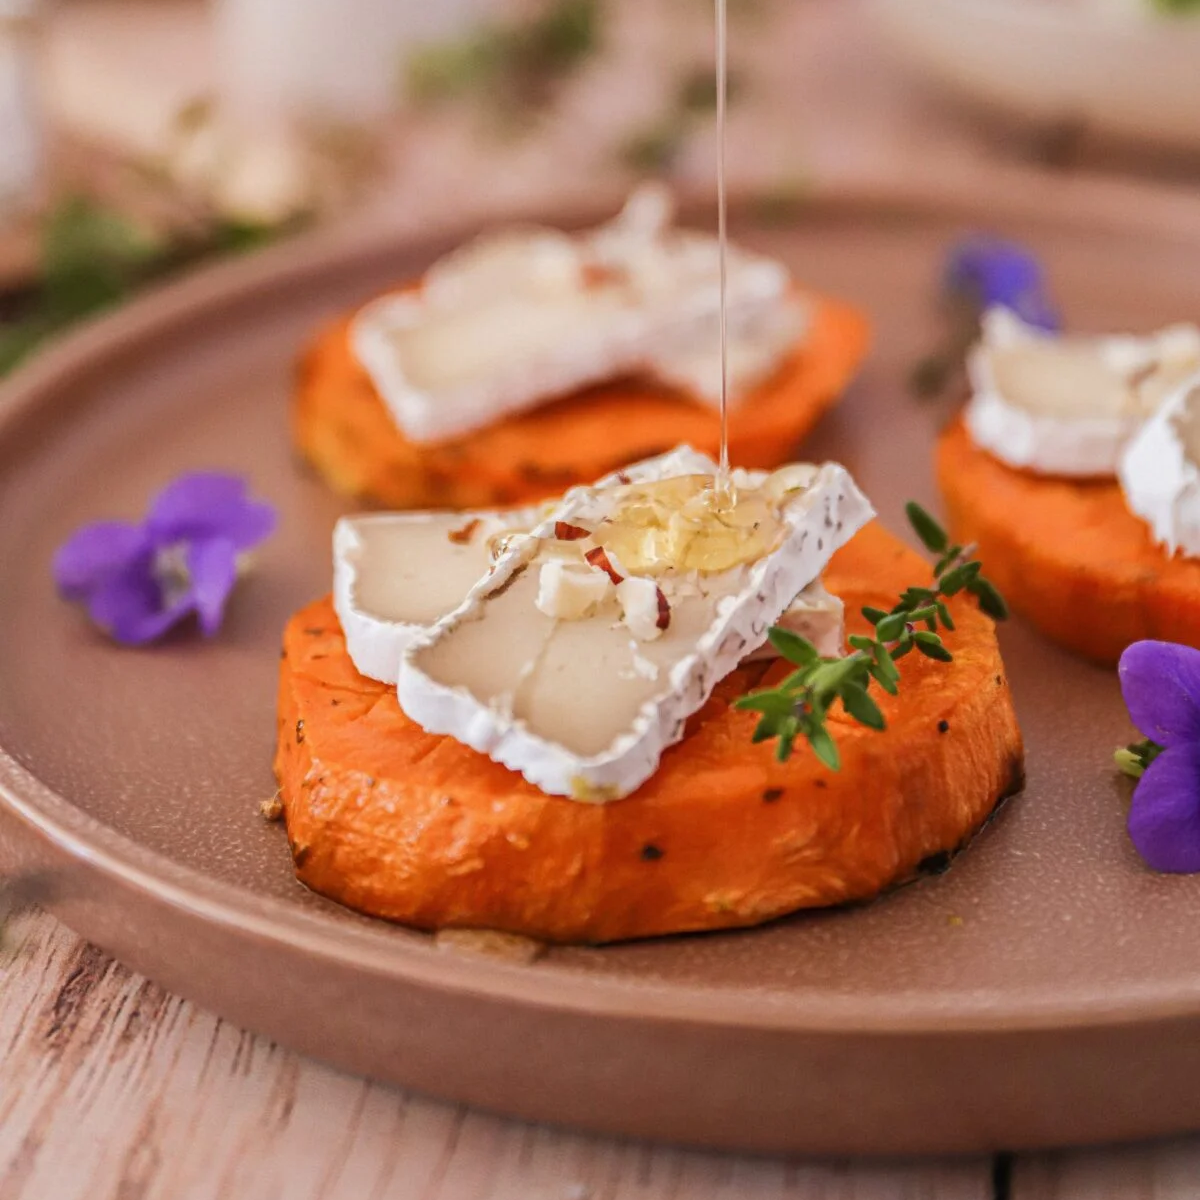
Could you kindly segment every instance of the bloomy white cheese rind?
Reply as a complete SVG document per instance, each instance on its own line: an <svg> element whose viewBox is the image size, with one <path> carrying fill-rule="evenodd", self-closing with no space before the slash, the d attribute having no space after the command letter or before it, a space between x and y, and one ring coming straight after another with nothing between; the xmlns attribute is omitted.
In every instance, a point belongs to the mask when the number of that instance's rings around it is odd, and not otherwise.
<svg viewBox="0 0 1200 1200"><path fill-rule="evenodd" d="M1188 456L1180 428L1182 421L1200 419L1200 378L1200 373L1171 396L1144 426L1126 450L1120 465L1119 477L1128 508L1149 526L1154 538L1172 555L1179 551L1190 557L1200 557L1200 467Z"/></svg>
<svg viewBox="0 0 1200 1200"><path fill-rule="evenodd" d="M718 404L720 391L716 356L696 349L713 345L719 312L715 246L710 237L672 229L672 204L655 190L636 194L616 220L574 237L547 228L512 231L465 245L429 270L424 287L381 297L360 309L350 323L350 349L366 371L397 428L412 441L424 443L462 435L559 396L623 375L643 372L662 382L689 386L700 399ZM782 364L810 323L810 304L796 294L784 265L734 246L730 248L727 293L731 393L734 403ZM420 375L397 345L398 334L419 337L456 309L461 291L493 303L473 312L475 345L496 345L486 371L455 382L422 386ZM614 287L600 299L586 280L590 267L613 268L638 281L636 302ZM501 330L492 318L516 311L511 290L521 284L525 318L509 316L515 327ZM546 344L515 353L511 346L517 334L537 328ZM476 287L461 274L481 271Z"/></svg>
<svg viewBox="0 0 1200 1200"><path fill-rule="evenodd" d="M998 386L987 354L990 349L1008 349L1055 337L1029 326L1007 310L993 309L984 316L982 341L968 355L968 373L973 393L964 411L964 421L974 443L1009 465L1049 475L1078 478L1115 477L1125 449L1147 419L1144 413L1070 418L1036 413L1005 398ZM1122 335L1095 338L1096 347L1113 369L1132 370L1158 356L1177 355L1200 346L1195 329L1176 325L1144 338Z"/></svg>
<svg viewBox="0 0 1200 1200"><path fill-rule="evenodd" d="M1107 477L1114 474L1123 449L1141 426L1144 418L1136 417L1067 420L1034 414L1023 408L1010 404L994 389L981 389L976 380L987 378L991 373L980 362L981 356L973 352L969 368L975 391L964 412L964 421L974 443L1008 465L1045 474L1072 477Z"/></svg>
<svg viewBox="0 0 1200 1200"><path fill-rule="evenodd" d="M479 520L498 527L503 523L514 529L531 529L543 519L548 508L541 506L501 512L430 513L426 512L380 513L344 517L338 521L333 534L333 602L345 637L349 655L360 674L392 686L397 683L401 660L410 642L435 624L392 620L371 612L359 601L358 590L364 534L370 527L400 529L434 521L450 530ZM705 474L715 470L712 459L684 445L662 455L639 461L600 480L596 486L605 487L626 481L637 482L661 477L664 472L671 474ZM466 589L439 616L452 612L466 597ZM472 582L486 574L484 566Z"/></svg>
<svg viewBox="0 0 1200 1200"><path fill-rule="evenodd" d="M831 463L819 468L802 506L793 501L786 511L787 533L779 550L748 567L746 586L721 609L692 652L674 664L662 690L641 708L632 728L600 753L583 758L531 732L521 720L489 706L464 688L448 686L430 677L419 667L420 651L461 623L480 617L487 598L527 565L537 547L518 546L499 563L494 574L474 589L461 608L411 644L403 661L398 688L399 703L408 716L430 732L446 734L518 772L543 792L588 802L606 802L630 795L655 772L665 749L682 738L687 718L701 707L716 686L750 651L762 644L768 628L808 584L819 577L832 555L874 516L873 508L844 467ZM766 473L748 473L746 478L761 481ZM569 519L570 503L556 516Z"/></svg>

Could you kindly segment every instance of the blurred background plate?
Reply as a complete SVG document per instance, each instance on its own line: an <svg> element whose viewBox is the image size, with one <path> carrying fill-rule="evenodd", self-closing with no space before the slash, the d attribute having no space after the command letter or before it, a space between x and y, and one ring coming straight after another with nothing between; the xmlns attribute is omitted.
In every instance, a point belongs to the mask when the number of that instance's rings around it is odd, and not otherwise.
<svg viewBox="0 0 1200 1200"><path fill-rule="evenodd" d="M1150 0L905 0L874 0L876 17L898 52L917 70L965 98L1044 126L1077 126L1127 143L1151 141L1166 149L1200 152L1200 16L1157 14Z"/></svg>

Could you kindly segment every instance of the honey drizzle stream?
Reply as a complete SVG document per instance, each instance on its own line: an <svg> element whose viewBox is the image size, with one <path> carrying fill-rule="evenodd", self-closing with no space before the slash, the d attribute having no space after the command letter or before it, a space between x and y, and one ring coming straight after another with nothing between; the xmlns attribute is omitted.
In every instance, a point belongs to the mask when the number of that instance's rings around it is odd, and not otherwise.
<svg viewBox="0 0 1200 1200"><path fill-rule="evenodd" d="M719 287L720 386L720 455L716 489L718 503L731 503L728 425L728 388L729 384L727 326L727 212L725 151L726 144L727 70L727 0L716 0L716 94Z"/></svg>

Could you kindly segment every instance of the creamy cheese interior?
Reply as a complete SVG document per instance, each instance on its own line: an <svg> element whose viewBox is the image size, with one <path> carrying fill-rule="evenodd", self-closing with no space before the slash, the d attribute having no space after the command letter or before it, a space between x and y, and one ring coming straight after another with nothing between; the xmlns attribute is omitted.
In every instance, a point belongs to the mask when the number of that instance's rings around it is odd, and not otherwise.
<svg viewBox="0 0 1200 1200"><path fill-rule="evenodd" d="M469 515L436 513L399 521L388 515L355 519L356 546L345 550L346 562L354 568L352 602L361 611L375 618L429 626L458 606L474 584L488 572L493 562L491 550L496 537L512 531L533 528L535 514L531 512L524 521L494 514Z"/></svg>
<svg viewBox="0 0 1200 1200"><path fill-rule="evenodd" d="M1200 329L1186 325L1173 326L1149 336L1061 337L1028 327L1006 309L994 309L985 314L982 340L968 358L973 394L963 417L974 442L1008 464L1047 474L1080 477L1111 477L1118 473L1122 453L1143 424L1200 365Z"/></svg>
<svg viewBox="0 0 1200 1200"><path fill-rule="evenodd" d="M718 329L720 292L717 247L711 236L674 229L670 197L654 188L635 194L619 219L576 236L547 229L512 230L465 246L431 268L420 290L385 297L365 307L352 322L351 343L401 432L414 441L427 441L456 436L588 385L634 373L686 389L701 400L717 404L721 389ZM802 334L809 315L782 264L733 247L728 260L730 395L734 402L780 367Z"/></svg>
<svg viewBox="0 0 1200 1200"><path fill-rule="evenodd" d="M1081 339L1043 340L1029 344L986 350L997 390L1011 404L1034 413L1065 419L1083 419L1100 416L1150 416L1165 396L1200 365L1200 358L1172 359L1145 354L1114 354L1100 342Z"/></svg>
<svg viewBox="0 0 1200 1200"><path fill-rule="evenodd" d="M543 555L537 555L506 590L487 601L487 620L466 620L451 634L419 653L421 669L447 686L464 688L485 703L523 722L530 730L580 756L598 755L628 729L643 705L663 690L673 666L691 653L713 621L720 598L735 595L745 580L746 568L699 580L687 598L677 591L671 609L671 626L655 641L638 641L622 623L615 596L589 618L559 621L537 610L538 570Z"/></svg>

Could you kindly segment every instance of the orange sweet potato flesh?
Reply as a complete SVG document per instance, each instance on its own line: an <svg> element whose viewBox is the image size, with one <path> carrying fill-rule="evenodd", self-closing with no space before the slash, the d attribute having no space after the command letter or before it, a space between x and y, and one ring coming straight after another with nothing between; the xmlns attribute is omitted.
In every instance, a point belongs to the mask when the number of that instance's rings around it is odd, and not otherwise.
<svg viewBox="0 0 1200 1200"><path fill-rule="evenodd" d="M544 795L516 774L447 737L427 734L403 715L392 690L356 674L328 599L297 612L286 629L280 687L276 768L297 875L309 887L358 910L423 928L491 928L558 942L601 942L677 932L753 925L795 910L868 898L914 874L923 860L958 848L1023 780L1023 748L992 625L970 605L955 603L954 664L948 667L911 655L902 661L902 697L881 697L889 729L877 734L838 716L833 723L845 762L833 774L804 749L780 765L769 745L752 745L755 716L732 709L731 699L784 670L780 664L739 668L692 720L684 742L668 750L656 775L631 797L603 806ZM852 607L890 602L898 591L928 574L926 563L874 524L840 553L825 577Z"/></svg>
<svg viewBox="0 0 1200 1200"><path fill-rule="evenodd" d="M496 507L546 498L684 442L715 456L719 447L719 419L712 407L680 393L627 379L580 392L458 438L431 444L411 443L398 431L368 377L350 349L348 316L324 331L301 357L292 410L293 438L301 453L336 490L364 501L398 509ZM774 378L744 399L731 414L731 462L746 467L772 468L790 460L794 448L853 379L869 343L868 323L858 310L841 302L812 297L813 320L802 344Z"/></svg>
<svg viewBox="0 0 1200 1200"><path fill-rule="evenodd" d="M1040 476L1008 467L975 445L961 422L955 421L939 439L936 471L955 539L976 541L989 578L995 581L1013 608L1048 637L1080 654L1103 663L1114 663L1129 644L1146 637L1200 646L1200 561L1168 556L1153 540L1146 525L1129 511L1119 484L1114 481L1078 481Z"/></svg>

